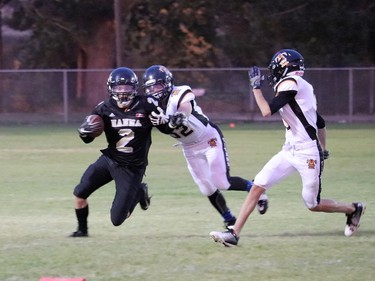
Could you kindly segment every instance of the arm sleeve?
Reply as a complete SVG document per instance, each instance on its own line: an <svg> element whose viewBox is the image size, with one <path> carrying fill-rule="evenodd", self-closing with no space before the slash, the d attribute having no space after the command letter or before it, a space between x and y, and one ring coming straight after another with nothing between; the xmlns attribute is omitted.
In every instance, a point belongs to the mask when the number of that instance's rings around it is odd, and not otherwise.
<svg viewBox="0 0 375 281"><path fill-rule="evenodd" d="M286 91L278 92L278 93L272 100L269 105L271 110L271 114L273 114L275 113L281 108L287 104L294 99L297 93L297 91L293 90L290 90Z"/></svg>
<svg viewBox="0 0 375 281"><path fill-rule="evenodd" d="M323 117L317 112L317 123L316 121L317 127L318 129L322 129L325 128L325 121Z"/></svg>
<svg viewBox="0 0 375 281"><path fill-rule="evenodd" d="M165 124L164 124L156 126L157 129L162 133L166 134L170 134L172 133L174 129L168 126L168 123L167 123Z"/></svg>

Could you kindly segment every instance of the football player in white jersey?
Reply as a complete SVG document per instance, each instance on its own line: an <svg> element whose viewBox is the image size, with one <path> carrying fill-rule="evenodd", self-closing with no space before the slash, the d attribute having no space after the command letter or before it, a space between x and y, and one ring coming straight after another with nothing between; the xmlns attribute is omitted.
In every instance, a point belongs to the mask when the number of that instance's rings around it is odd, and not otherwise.
<svg viewBox="0 0 375 281"><path fill-rule="evenodd" d="M208 118L197 104L192 89L188 86L175 86L173 83L173 75L165 66L159 65L153 65L146 70L143 76L143 87L146 95L151 95L159 101L159 105L158 112L153 112L150 118L154 125L169 123L170 130L163 132L177 139L181 145L191 175L203 195L207 196L209 200L222 217L226 227L233 225L236 219L229 209L223 196L220 190L232 190L249 191L252 186L252 182L240 177L233 177L229 175L229 165L228 156L223 135L219 128L214 124ZM259 213L263 214L267 211L268 205L268 198L264 192L258 200L257 204Z"/></svg>
<svg viewBox="0 0 375 281"><path fill-rule="evenodd" d="M246 221L254 209L260 195L282 180L296 171L300 174L302 181L302 198L307 208L312 212L343 213L347 216L344 234L349 237L358 229L360 220L365 210L365 206L362 202L350 203L343 203L321 198L321 173L324 162L324 155L318 137L318 129L324 128L321 117L317 113L317 104L312 85L303 79L304 69L304 60L301 54L291 49L284 49L279 51L274 55L268 68L270 72L268 79L274 90L275 96L270 103L264 98L260 88L263 80L258 67L251 68L249 72L250 83L253 89L253 94L263 116L267 117L279 111L286 129L285 142L281 151L272 157L259 173L255 177L253 186L241 208L240 213L234 226L226 232L212 231L210 235L214 241L229 246L237 245L240 233ZM325 137L320 135L321 141L325 143Z"/></svg>

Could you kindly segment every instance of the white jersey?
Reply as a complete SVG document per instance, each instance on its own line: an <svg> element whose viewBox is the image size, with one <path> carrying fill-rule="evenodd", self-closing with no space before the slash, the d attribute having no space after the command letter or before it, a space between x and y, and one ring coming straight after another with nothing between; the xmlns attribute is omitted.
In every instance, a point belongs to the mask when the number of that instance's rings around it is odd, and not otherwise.
<svg viewBox="0 0 375 281"><path fill-rule="evenodd" d="M295 103L288 104L281 108L279 112L287 129L285 137L286 137L286 142L292 144L311 141L312 139L308 132L307 127L311 126L310 131L313 127L317 132L317 113L316 115L317 108L317 104L312 85L310 84L300 76L296 75L290 75L280 80L274 87L276 94L279 92L292 90L297 91L295 98Z"/></svg>
<svg viewBox="0 0 375 281"><path fill-rule="evenodd" d="M186 159L189 171L202 194L206 196L211 196L218 189L228 189L230 185L228 180L229 170L229 161L222 133L218 127L209 121L208 117L204 115L201 109L196 103L194 94L189 86L174 86L169 98L166 110L166 115L172 115L178 111L179 105L183 102L190 102L192 107L192 111L189 117L187 126L181 126L173 130L170 135L175 138L181 143L185 159Z"/></svg>
<svg viewBox="0 0 375 281"><path fill-rule="evenodd" d="M302 180L302 195L305 205L309 208L313 208L319 204L321 187L320 182L322 162L319 151L319 146L316 135L317 129L316 120L317 122L317 111L316 98L311 85L300 76L292 74L284 78L275 85L274 89L277 97L279 92L288 91L296 91L297 93L293 100L278 110L287 129L285 137L286 141L281 151L271 158L263 168L256 176L254 180L254 184L262 187L268 189L288 176L298 170Z"/></svg>
<svg viewBox="0 0 375 281"><path fill-rule="evenodd" d="M192 90L189 86L174 86L169 98L166 110L166 115L172 115L180 110L178 109L181 102L190 102L192 106L192 112L188 120L188 125L179 127L175 129L171 135L179 140L183 145L187 145L191 144L196 143L206 138L208 132L207 128L209 125L209 118L204 115L200 107L196 104L195 97Z"/></svg>

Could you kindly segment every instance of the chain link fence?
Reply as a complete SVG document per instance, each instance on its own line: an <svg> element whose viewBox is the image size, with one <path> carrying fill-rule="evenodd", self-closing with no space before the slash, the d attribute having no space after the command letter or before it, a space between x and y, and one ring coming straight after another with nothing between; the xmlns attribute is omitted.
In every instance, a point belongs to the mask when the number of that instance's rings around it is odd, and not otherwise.
<svg viewBox="0 0 375 281"><path fill-rule="evenodd" d="M106 82L111 69L94 69L88 70L66 69L45 69L41 70L0 70L0 123L67 123L80 122L92 109L96 104L108 96ZM213 121L218 122L238 121L247 122L262 120L259 110L250 91L247 72L246 68L224 68L196 69L170 69L174 75L175 85L190 85L197 96L197 101L204 111ZM309 68L305 73L305 77L314 87L318 103L318 111L328 120L343 122L375 122L375 68ZM273 94L271 88L265 85L263 91L267 99L271 99ZM142 76L144 69L135 69L140 81L140 93L142 93ZM274 116L272 120L279 120L279 116ZM267 73L266 69L262 69L263 73Z"/></svg>

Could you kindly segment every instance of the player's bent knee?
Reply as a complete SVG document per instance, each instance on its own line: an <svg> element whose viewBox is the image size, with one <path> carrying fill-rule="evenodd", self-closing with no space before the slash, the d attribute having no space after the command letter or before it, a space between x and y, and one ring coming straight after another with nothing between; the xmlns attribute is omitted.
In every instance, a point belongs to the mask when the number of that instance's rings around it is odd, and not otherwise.
<svg viewBox="0 0 375 281"><path fill-rule="evenodd" d="M316 200L312 199L304 199L304 203L307 208L311 211L316 211L316 209L318 206L318 202Z"/></svg>
<svg viewBox="0 0 375 281"><path fill-rule="evenodd" d="M208 197L215 193L217 190L217 188L208 186L199 186L199 187L201 194Z"/></svg>
<svg viewBox="0 0 375 281"><path fill-rule="evenodd" d="M229 183L227 178L221 177L223 178L216 177L218 178L214 178L213 183L213 184L217 189L222 190L226 190L230 187L230 183Z"/></svg>
<svg viewBox="0 0 375 281"><path fill-rule="evenodd" d="M120 226L129 216L130 218L131 213L129 212L127 212L126 216L122 215L117 215L111 214L111 221L114 226Z"/></svg>
<svg viewBox="0 0 375 281"><path fill-rule="evenodd" d="M75 208L79 209L84 208L88 205L87 200L79 197L75 197Z"/></svg>
<svg viewBox="0 0 375 281"><path fill-rule="evenodd" d="M318 205L310 208L307 209L312 212L316 212L319 211L319 206Z"/></svg>
<svg viewBox="0 0 375 281"><path fill-rule="evenodd" d="M121 219L118 218L114 219L116 218L111 218L111 221L114 226L120 226L126 219L127 218Z"/></svg>
<svg viewBox="0 0 375 281"><path fill-rule="evenodd" d="M318 198L319 194L318 189L319 191L319 185L314 184L316 183L311 183L311 185L310 186L304 185L302 193L302 197L304 201L305 206L310 210L315 212L315 208L319 205Z"/></svg>
<svg viewBox="0 0 375 281"><path fill-rule="evenodd" d="M123 222L112 221L113 226L118 227L116 226L120 226Z"/></svg>

